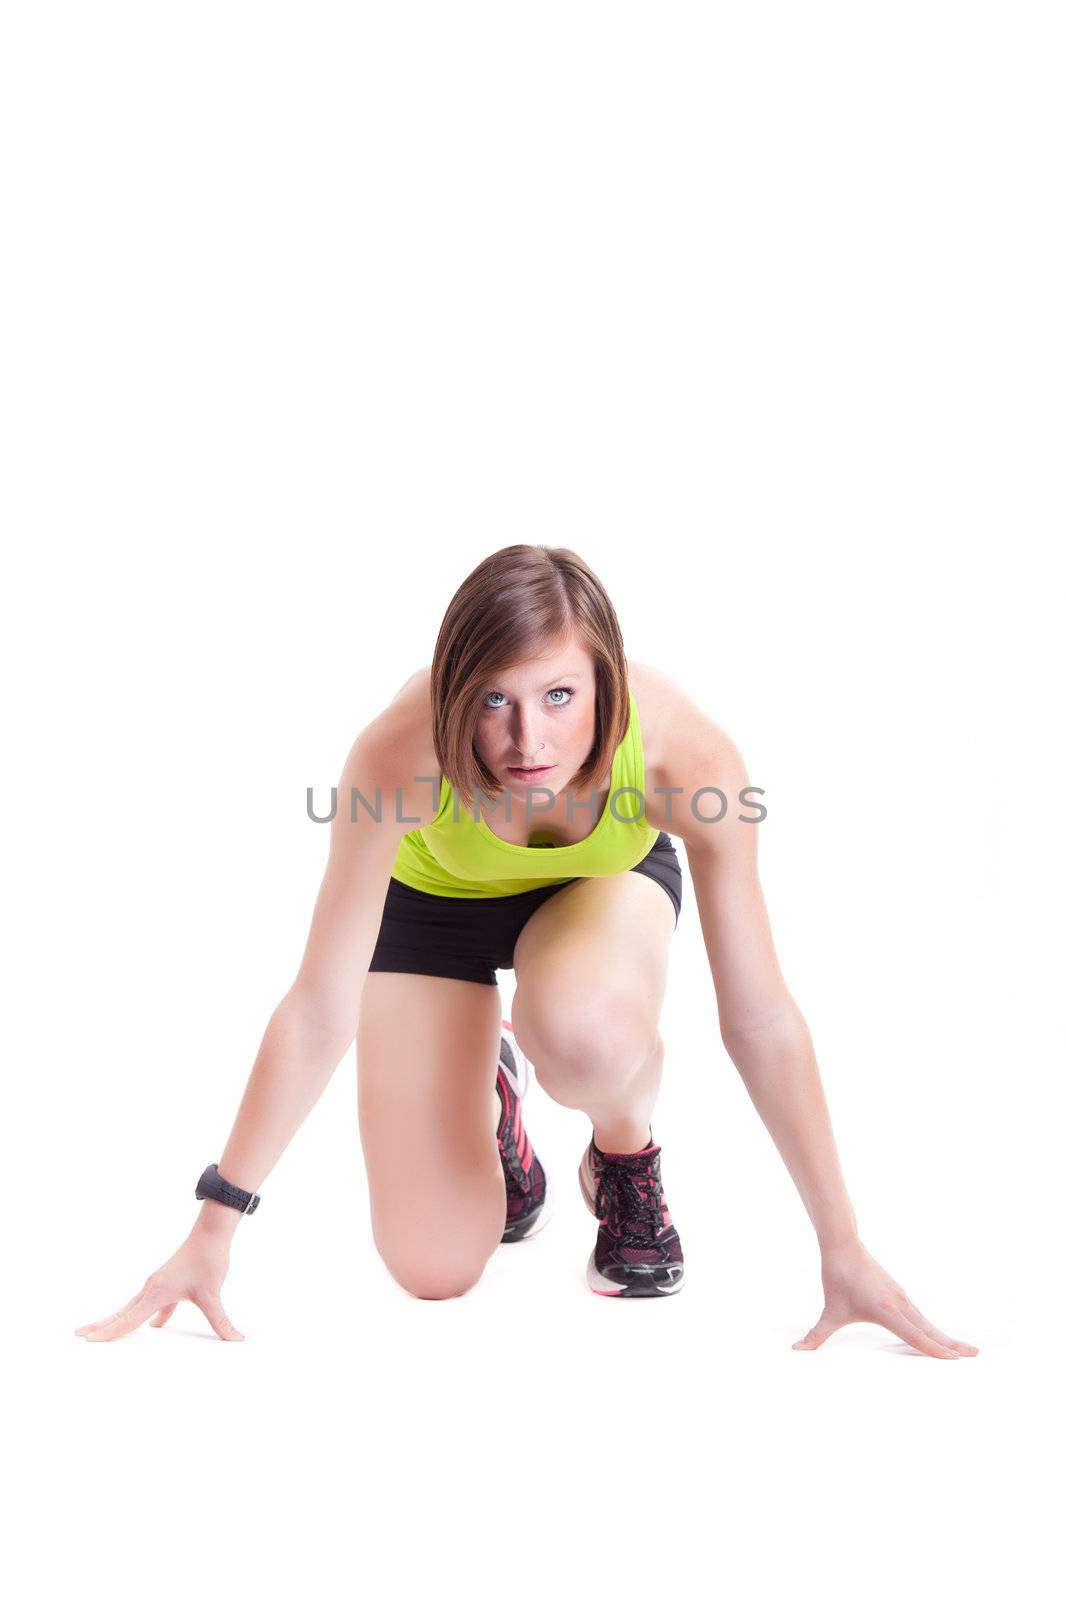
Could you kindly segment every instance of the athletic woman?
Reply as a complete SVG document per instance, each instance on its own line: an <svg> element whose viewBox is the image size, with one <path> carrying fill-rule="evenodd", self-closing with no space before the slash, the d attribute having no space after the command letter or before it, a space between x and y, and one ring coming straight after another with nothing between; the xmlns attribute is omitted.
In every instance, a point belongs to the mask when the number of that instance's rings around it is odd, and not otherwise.
<svg viewBox="0 0 1066 1600"><path fill-rule="evenodd" d="M881 1324L921 1352L948 1360L977 1350L935 1328L863 1246L843 1179L809 1031L779 969L757 870L759 804L736 744L669 676L626 657L617 618L601 582L571 549L517 544L491 554L465 580L447 607L431 665L417 672L354 741L339 783L328 859L299 972L270 1019L227 1145L196 1186L203 1205L187 1239L120 1312L74 1331L108 1341L149 1320L161 1328L183 1298L199 1306L221 1338L240 1339L219 1299L234 1229L354 1038L357 1050L359 1120L375 1245L395 1280L417 1298L446 1298L471 1289L497 1245L530 1237L547 1219L550 1185L521 1116L528 1060L547 1095L587 1116L592 1127L577 1177L597 1227L586 1276L593 1291L618 1298L672 1295L683 1285L682 1244L663 1191L660 1148L650 1126L665 1055L659 1020L683 884L672 837L683 841L718 1004L720 1034L799 1191L821 1246L824 1311L795 1349L814 1350L836 1329L861 1319ZM502 1019L496 971L515 971L512 1017Z"/></svg>

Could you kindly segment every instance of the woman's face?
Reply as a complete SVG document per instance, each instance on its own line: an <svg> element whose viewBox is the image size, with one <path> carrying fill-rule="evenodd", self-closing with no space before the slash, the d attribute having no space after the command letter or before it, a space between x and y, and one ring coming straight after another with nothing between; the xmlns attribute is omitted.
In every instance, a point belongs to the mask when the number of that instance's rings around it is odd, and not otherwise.
<svg viewBox="0 0 1066 1600"><path fill-rule="evenodd" d="M552 795L559 794L583 765L593 746L596 729L594 660L582 642L572 635L561 649L506 670L483 691L474 741L477 754L507 791L527 795L530 807L550 804L546 796L529 794L530 785L551 789ZM530 767L547 768L522 778L515 769Z"/></svg>

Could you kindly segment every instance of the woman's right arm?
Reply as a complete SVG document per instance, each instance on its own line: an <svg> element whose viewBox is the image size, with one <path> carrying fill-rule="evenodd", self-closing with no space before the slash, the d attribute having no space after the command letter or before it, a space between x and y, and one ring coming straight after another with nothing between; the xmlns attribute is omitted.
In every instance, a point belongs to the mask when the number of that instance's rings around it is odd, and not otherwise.
<svg viewBox="0 0 1066 1600"><path fill-rule="evenodd" d="M299 972L270 1017L227 1143L217 1164L227 1182L257 1191L318 1099L356 1034L363 987L375 946L395 853L419 801L412 797L410 770L403 777L404 745L387 710L360 734L349 753L338 787L337 814L332 821L329 854ZM228 1266L231 1240L243 1213L206 1198L186 1240L120 1312L74 1331L90 1340L109 1340L133 1330L152 1316L155 1328L163 1325L183 1298L198 1305L221 1338L242 1339L222 1308L219 1291ZM381 794L381 822L376 821L362 803L352 823L349 800L357 788L371 805Z"/></svg>

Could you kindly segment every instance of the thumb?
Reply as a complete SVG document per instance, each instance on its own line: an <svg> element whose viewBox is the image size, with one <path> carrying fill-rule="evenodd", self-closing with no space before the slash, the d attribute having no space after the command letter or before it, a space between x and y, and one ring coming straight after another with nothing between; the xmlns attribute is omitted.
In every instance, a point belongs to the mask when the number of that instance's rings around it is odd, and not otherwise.
<svg viewBox="0 0 1066 1600"><path fill-rule="evenodd" d="M794 1343L791 1348L798 1350L815 1350L836 1330L837 1323L830 1315L827 1309L824 1309L818 1321L804 1338Z"/></svg>
<svg viewBox="0 0 1066 1600"><path fill-rule="evenodd" d="M202 1294L196 1301L219 1338L229 1341L243 1341L244 1335L236 1329L223 1309L220 1298L216 1295Z"/></svg>

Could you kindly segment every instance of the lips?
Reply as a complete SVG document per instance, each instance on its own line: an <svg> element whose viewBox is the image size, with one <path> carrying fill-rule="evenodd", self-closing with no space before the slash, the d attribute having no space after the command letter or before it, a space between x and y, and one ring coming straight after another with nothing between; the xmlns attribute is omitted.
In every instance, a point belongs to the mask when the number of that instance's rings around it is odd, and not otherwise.
<svg viewBox="0 0 1066 1600"><path fill-rule="evenodd" d="M531 768L510 766L506 769L514 774L528 777L553 770L553 765L547 765Z"/></svg>

